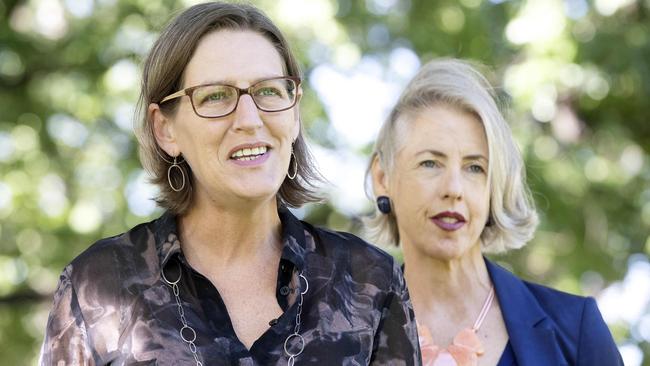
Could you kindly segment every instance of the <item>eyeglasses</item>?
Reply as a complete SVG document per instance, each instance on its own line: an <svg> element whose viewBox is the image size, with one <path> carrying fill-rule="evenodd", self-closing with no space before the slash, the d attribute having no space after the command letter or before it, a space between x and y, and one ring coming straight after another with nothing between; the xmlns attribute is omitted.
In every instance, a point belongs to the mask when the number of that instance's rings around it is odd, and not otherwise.
<svg viewBox="0 0 650 366"><path fill-rule="evenodd" d="M234 112L237 107L240 97L245 94L250 95L254 103L259 110L266 112L280 112L291 108L297 103L297 90L301 80L297 77L277 77L259 81L244 89L230 85L220 84L211 84L189 87L167 96L161 100L159 104L187 95L190 99L193 109L198 116L205 118L216 118L226 116Z"/></svg>

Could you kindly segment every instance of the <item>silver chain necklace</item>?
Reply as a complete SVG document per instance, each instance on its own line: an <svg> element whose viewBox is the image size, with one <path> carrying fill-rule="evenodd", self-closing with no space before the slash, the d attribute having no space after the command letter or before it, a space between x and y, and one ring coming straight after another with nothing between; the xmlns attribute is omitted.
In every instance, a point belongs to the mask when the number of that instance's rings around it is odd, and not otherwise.
<svg viewBox="0 0 650 366"><path fill-rule="evenodd" d="M171 281L166 278L163 270L161 270L161 276L164 282L171 287L176 303L182 326L179 332L182 340L187 343L190 350L196 362L196 366L203 366L202 362L199 358L195 341L197 337L196 331L188 324L179 294L180 290L178 284L181 279L182 271L179 263L179 276L175 281ZM300 291L300 297L298 301L298 307L295 321L294 332L287 337L284 342L284 352L288 357L287 366L294 366L296 357L303 352L305 345L305 341L302 335L299 334L301 323L301 316L304 300L304 296L307 292L309 288L309 283L307 279L301 272L299 275L299 283L301 277L305 283L305 289ZM299 343L299 349L293 353L289 348L289 341L295 338Z"/></svg>
<svg viewBox="0 0 650 366"><path fill-rule="evenodd" d="M305 282L305 289L300 291L300 296L295 321L294 332L285 339L284 346L285 355L289 356L287 364L289 366L293 366L295 362L295 358L303 352L305 345L305 341L302 335L299 334L301 323L301 315L303 306L304 296L307 292L309 288L309 283L306 277L301 272L299 275L299 283L301 277ZM288 348L289 339L298 338L300 347L296 352L291 352ZM300 282L299 285L300 288Z"/></svg>

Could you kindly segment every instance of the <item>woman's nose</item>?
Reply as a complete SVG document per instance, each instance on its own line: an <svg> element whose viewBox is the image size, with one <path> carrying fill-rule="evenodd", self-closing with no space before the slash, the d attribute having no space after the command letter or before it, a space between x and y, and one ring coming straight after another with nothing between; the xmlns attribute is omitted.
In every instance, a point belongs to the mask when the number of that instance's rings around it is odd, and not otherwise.
<svg viewBox="0 0 650 366"><path fill-rule="evenodd" d="M235 119L233 127L238 130L254 130L262 126L263 122L261 119L259 111L252 98L250 95L245 94L240 96L234 115Z"/></svg>
<svg viewBox="0 0 650 366"><path fill-rule="evenodd" d="M443 198L447 199L456 200L462 199L463 193L462 177L461 172L457 169L448 169L444 176L442 189L441 191Z"/></svg>

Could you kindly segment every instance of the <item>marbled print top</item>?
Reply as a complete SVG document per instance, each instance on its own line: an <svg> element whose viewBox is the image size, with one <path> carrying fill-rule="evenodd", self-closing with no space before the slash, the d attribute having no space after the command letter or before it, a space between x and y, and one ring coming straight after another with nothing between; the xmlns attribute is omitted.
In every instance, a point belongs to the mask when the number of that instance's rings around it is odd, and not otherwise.
<svg viewBox="0 0 650 366"><path fill-rule="evenodd" d="M289 359L284 350L284 342L293 331L298 307L296 293L306 285L297 276L301 272L309 282L301 316L300 334L305 338L305 349L295 360L295 365L421 365L420 354L413 311L400 267L391 256L350 234L316 228L297 219L287 209L279 209L282 226L283 247L280 263L268 263L278 268L276 298L284 313L247 349L236 336L226 308L217 290L210 281L190 267L184 258L174 215L166 213L157 219L137 226L123 234L100 240L72 261L63 271L54 298L41 353L40 365L196 365L194 356L178 332L182 326L172 288L161 279L161 270L170 279L178 278L180 270L179 294L188 324L196 331L196 352L203 365L286 365ZM289 342L289 349L295 349L297 342Z"/></svg>

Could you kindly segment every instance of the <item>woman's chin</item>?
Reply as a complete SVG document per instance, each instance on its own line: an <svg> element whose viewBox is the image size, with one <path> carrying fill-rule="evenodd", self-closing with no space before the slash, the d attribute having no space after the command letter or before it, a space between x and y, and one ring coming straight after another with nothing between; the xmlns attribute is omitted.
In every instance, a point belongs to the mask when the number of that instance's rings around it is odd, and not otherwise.
<svg viewBox="0 0 650 366"><path fill-rule="evenodd" d="M238 199L245 201L252 202L250 203L258 202L262 203L270 200L274 200L280 188L274 185L258 185L251 185L239 187L235 193Z"/></svg>
<svg viewBox="0 0 650 366"><path fill-rule="evenodd" d="M249 174L243 175L229 180L219 187L215 187L221 192L218 194L227 199L229 195L240 200L263 201L272 198L276 196L284 180L284 175L274 173L270 174L262 171L256 172L249 172Z"/></svg>
<svg viewBox="0 0 650 366"><path fill-rule="evenodd" d="M422 254L432 259L440 261L452 261L460 259L468 255L472 252L471 248L472 246L465 243L460 243L456 241L446 240L441 240L434 243L430 243L423 248Z"/></svg>
<svg viewBox="0 0 650 366"><path fill-rule="evenodd" d="M458 250L449 249L445 248L446 249L442 249L432 250L427 253L428 257L440 261L453 261L462 258L464 253Z"/></svg>

